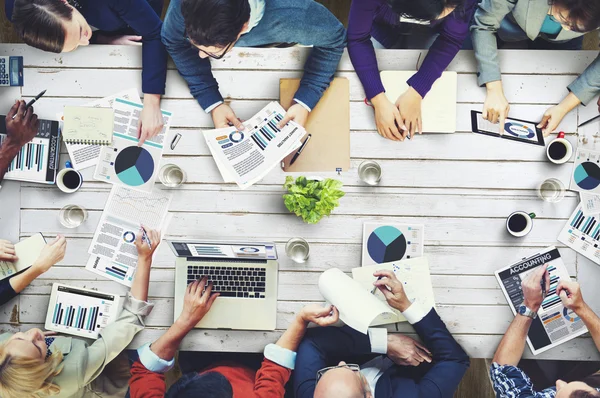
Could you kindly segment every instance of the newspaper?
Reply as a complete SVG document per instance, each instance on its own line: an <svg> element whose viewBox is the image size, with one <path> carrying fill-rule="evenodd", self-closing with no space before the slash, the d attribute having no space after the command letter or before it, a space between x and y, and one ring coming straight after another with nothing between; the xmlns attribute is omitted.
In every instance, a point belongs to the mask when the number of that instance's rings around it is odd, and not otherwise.
<svg viewBox="0 0 600 398"><path fill-rule="evenodd" d="M241 189L245 189L259 181L275 167L280 165L282 159L292 152L300 147L302 138L306 133L305 128L290 120L281 130L276 126L283 118L285 111L278 102L271 102L249 120L244 122L245 130L239 131L234 127L224 128L204 131L204 137L222 176L226 182L236 182Z"/></svg>
<svg viewBox="0 0 600 398"><path fill-rule="evenodd" d="M85 267L89 270L130 287L131 285L137 264L138 256L135 241L142 223L146 228L160 230L163 234L167 223L168 210L172 197L170 193L157 189L150 193L136 191L129 188L118 186L113 186L88 252L92 255Z"/></svg>
<svg viewBox="0 0 600 398"><path fill-rule="evenodd" d="M558 284L562 280L570 281L569 274L563 262L559 252L555 247L548 247L541 252L497 271L496 276L512 311L516 315L517 309L522 303L524 299L521 285L528 275L540 266L547 264L550 280L550 288L538 312L538 316L533 322L529 330L527 340L529 347L534 355L541 353L583 334L588 331L584 323L576 314L565 307L556 292Z"/></svg>

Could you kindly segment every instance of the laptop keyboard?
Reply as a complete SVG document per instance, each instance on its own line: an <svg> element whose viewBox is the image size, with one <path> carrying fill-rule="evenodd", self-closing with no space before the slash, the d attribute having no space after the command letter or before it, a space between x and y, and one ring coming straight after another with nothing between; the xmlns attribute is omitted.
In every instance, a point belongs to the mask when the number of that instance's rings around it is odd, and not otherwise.
<svg viewBox="0 0 600 398"><path fill-rule="evenodd" d="M259 267L203 266L196 266L188 265L187 285L207 275L209 282L213 282L213 292L219 292L221 297L250 298L265 298L266 276L266 268Z"/></svg>

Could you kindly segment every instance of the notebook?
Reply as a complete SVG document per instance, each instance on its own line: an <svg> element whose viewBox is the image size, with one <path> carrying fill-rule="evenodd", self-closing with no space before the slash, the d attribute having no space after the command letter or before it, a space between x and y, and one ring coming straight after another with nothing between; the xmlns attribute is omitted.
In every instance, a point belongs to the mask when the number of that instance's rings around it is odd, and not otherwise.
<svg viewBox="0 0 600 398"><path fill-rule="evenodd" d="M292 151L282 162L282 167L285 172L334 172L347 171L350 166L350 115L349 82L347 78L335 78L319 102L309 115L305 128L312 137L296 160L293 165L290 165L291 160L297 151ZM293 103L293 97L300 84L300 79L280 79L280 103L287 110Z"/></svg>
<svg viewBox="0 0 600 398"><path fill-rule="evenodd" d="M457 85L457 72L442 72L442 76L436 80L431 89L422 101L422 117L423 131L426 133L453 133L456 131ZM407 83L408 79L414 75L415 71L382 71L380 74L383 85L386 91L386 95L391 102L395 103L399 96L403 94L409 87Z"/></svg>
<svg viewBox="0 0 600 398"><path fill-rule="evenodd" d="M41 233L38 233L16 244L15 249L18 259L16 262L0 261L0 280L11 276L31 266L33 263L39 256L46 243L45 239Z"/></svg>
<svg viewBox="0 0 600 398"><path fill-rule="evenodd" d="M63 118L64 118L62 135L65 142L71 144L104 145L112 145L114 114L113 108L83 107L65 106Z"/></svg>

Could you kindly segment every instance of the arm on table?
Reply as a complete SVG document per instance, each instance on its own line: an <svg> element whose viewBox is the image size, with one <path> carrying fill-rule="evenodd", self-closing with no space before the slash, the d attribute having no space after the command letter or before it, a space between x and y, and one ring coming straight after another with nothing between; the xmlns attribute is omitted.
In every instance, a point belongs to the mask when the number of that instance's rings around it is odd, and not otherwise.
<svg viewBox="0 0 600 398"><path fill-rule="evenodd" d="M580 289L580 285L576 282L566 281L561 281L557 288L557 294L559 294L564 306L573 311L580 317L588 329L597 348L600 352L600 317L598 317L584 300Z"/></svg>
<svg viewBox="0 0 600 398"><path fill-rule="evenodd" d="M7 114L5 120L7 137L0 149L0 182L1 182L11 163L23 146L37 135L39 124L38 117L34 112L33 107L25 108L25 101L16 101Z"/></svg>

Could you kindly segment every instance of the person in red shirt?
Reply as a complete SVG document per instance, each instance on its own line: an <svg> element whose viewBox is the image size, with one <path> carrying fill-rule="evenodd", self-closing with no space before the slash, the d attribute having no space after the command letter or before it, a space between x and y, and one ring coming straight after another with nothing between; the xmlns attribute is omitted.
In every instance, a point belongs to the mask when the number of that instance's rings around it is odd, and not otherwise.
<svg viewBox="0 0 600 398"><path fill-rule="evenodd" d="M154 343L144 345L138 349L139 358L131 368L130 391L130 398L200 398L204 397L217 398L241 397L246 398L271 398L284 397L285 388L295 364L296 351L305 334L308 323L312 322L320 326L328 326L337 322L339 317L338 310L334 306L322 307L316 304L305 306L276 343L265 346L263 363L258 371L240 364L224 363L217 363L197 373L186 374L166 392L164 373L174 366L174 355L182 340L209 311L218 294L212 294L212 283L207 284L207 277L190 284L186 291L182 313L173 325Z"/></svg>

